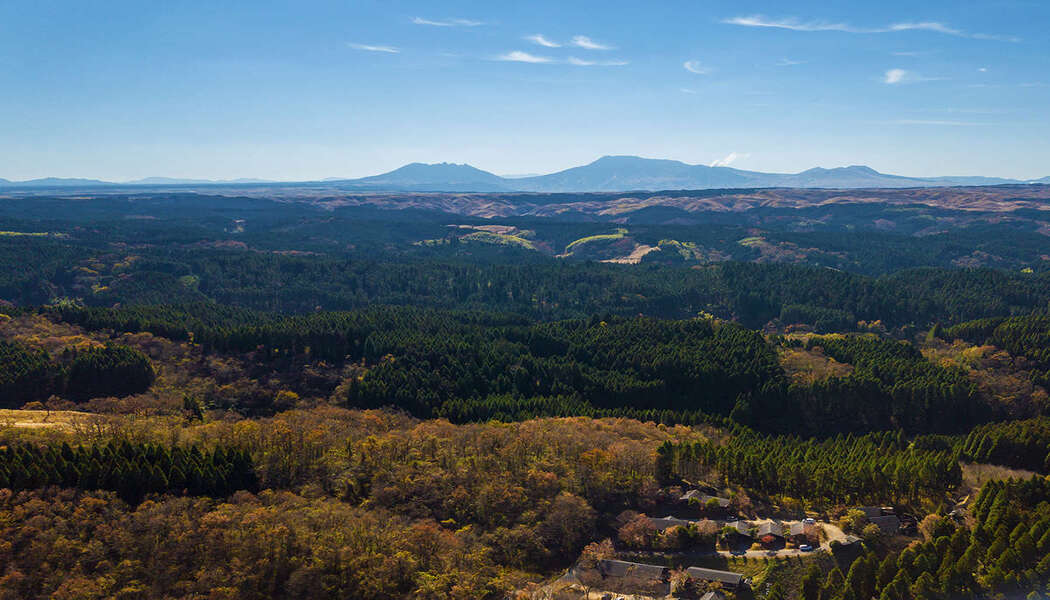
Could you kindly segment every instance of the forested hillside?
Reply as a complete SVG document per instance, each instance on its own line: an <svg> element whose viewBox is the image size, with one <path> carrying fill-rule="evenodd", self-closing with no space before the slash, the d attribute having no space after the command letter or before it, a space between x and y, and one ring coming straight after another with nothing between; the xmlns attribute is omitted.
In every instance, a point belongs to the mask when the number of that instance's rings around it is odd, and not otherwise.
<svg viewBox="0 0 1050 600"><path fill-rule="evenodd" d="M768 205L712 211L598 198L390 197L309 199L170 196L16 199L0 211L0 408L0 586L0 598L353 598L572 599L636 593L630 581L591 590L583 573L617 561L656 578L643 586L694 599L719 588L735 600L949 600L1048 593L1050 398L1049 244L1026 198L1013 208L821 202L815 191L796 206ZM462 212L483 202L536 203L537 212L496 221ZM702 578L708 569L741 579L735 590ZM716 194L698 193L675 202L729 202ZM389 210L410 200L427 206ZM627 212L602 214L599 203Z"/></svg>

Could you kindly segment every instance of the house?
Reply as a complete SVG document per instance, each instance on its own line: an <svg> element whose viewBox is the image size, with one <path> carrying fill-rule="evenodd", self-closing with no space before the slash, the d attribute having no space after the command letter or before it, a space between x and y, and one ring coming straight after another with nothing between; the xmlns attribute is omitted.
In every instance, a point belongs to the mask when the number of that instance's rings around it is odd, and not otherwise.
<svg viewBox="0 0 1050 600"><path fill-rule="evenodd" d="M792 540L798 543L806 543L811 540L808 539L815 534L815 525L810 524L803 522L797 522L791 524L789 528L789 535Z"/></svg>
<svg viewBox="0 0 1050 600"><path fill-rule="evenodd" d="M735 589L742 586L745 582L744 576L739 573L696 567L690 567L685 570L689 577L695 580L711 582L717 582L730 589Z"/></svg>
<svg viewBox="0 0 1050 600"><path fill-rule="evenodd" d="M901 527L901 521L897 516L892 514L883 516L871 517L868 519L871 523L876 525L884 535L893 535L898 533Z"/></svg>
<svg viewBox="0 0 1050 600"><path fill-rule="evenodd" d="M687 502L694 500L700 503L701 505L706 506L712 501L716 502L718 507L724 509L728 508L731 503L730 499L713 496L700 491L700 490L693 489L688 491L680 497L680 501Z"/></svg>
<svg viewBox="0 0 1050 600"><path fill-rule="evenodd" d="M871 506L862 506L856 508L864 513L865 517L869 519L882 516L883 514L881 507Z"/></svg>
<svg viewBox="0 0 1050 600"><path fill-rule="evenodd" d="M657 529L661 531L665 531L673 527L682 526L682 527L694 524L694 522L669 516L661 518L649 518L649 522Z"/></svg>
<svg viewBox="0 0 1050 600"><path fill-rule="evenodd" d="M584 570L578 573L580 580L591 586L599 586L605 589L622 593L664 596L670 592L670 572L669 568L662 566L616 560L599 560L594 569Z"/></svg>
<svg viewBox="0 0 1050 600"><path fill-rule="evenodd" d="M725 595L718 591L709 591L700 597L700 600L725 600Z"/></svg>
<svg viewBox="0 0 1050 600"><path fill-rule="evenodd" d="M851 546L858 543L858 542L862 541L860 537L850 534L845 536L841 543L844 546Z"/></svg>
<svg viewBox="0 0 1050 600"><path fill-rule="evenodd" d="M738 520L736 521L727 523L726 527L733 529L735 534L746 537L751 537L750 525L745 520Z"/></svg>
<svg viewBox="0 0 1050 600"><path fill-rule="evenodd" d="M757 532L757 537L762 539L768 536L779 538L784 538L784 532L783 525L776 521L767 521L758 525Z"/></svg>
<svg viewBox="0 0 1050 600"><path fill-rule="evenodd" d="M663 582L669 580L669 568L662 566L616 560L601 560L598 564L598 569L605 578L635 578Z"/></svg>

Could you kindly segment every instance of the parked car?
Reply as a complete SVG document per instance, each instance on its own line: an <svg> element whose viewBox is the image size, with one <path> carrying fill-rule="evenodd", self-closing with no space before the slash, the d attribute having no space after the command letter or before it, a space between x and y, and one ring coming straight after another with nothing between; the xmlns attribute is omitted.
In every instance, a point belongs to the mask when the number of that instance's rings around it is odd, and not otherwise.
<svg viewBox="0 0 1050 600"><path fill-rule="evenodd" d="M814 547L808 544L804 544L799 546L799 550L803 552L809 552L813 551Z"/></svg>

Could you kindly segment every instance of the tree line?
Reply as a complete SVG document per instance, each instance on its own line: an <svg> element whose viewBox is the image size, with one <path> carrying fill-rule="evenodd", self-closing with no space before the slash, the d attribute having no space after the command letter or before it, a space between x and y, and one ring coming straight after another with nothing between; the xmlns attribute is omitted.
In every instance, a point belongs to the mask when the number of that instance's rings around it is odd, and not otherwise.
<svg viewBox="0 0 1050 600"><path fill-rule="evenodd" d="M138 351L123 345L115 344L85 348L67 348L57 357L50 356L46 351L16 342L0 341L0 407L19 407L28 402L45 400L52 395L58 395L76 401L105 396L124 396L145 391L155 379L155 371L148 357Z"/></svg>
<svg viewBox="0 0 1050 600"><path fill-rule="evenodd" d="M126 502L137 504L145 495L165 493L225 497L237 490L255 490L258 484L251 457L242 449L219 447L208 452L195 445L188 447L125 443L87 446L21 444L11 447L0 448L0 487L19 491L54 486L84 490L107 490L115 492Z"/></svg>
<svg viewBox="0 0 1050 600"><path fill-rule="evenodd" d="M926 500L938 502L961 483L961 472L953 446L935 437L920 438L913 443L900 432L873 433L859 436L843 435L821 440L784 436L769 436L737 427L727 444L718 444L707 441L680 444L664 443L658 448L656 474L665 484L680 480L697 481L714 479L723 484L734 483L768 496L781 495L823 504L908 504Z"/></svg>
<svg viewBox="0 0 1050 600"><path fill-rule="evenodd" d="M963 456L973 462L989 463L1050 474L1050 418L1039 418L1012 422L992 423L976 427L966 438L962 448Z"/></svg>

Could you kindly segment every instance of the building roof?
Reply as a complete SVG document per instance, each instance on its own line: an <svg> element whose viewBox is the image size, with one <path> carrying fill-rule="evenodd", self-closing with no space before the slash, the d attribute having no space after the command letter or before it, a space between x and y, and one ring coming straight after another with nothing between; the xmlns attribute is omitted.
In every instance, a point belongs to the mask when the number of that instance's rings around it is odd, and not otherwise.
<svg viewBox="0 0 1050 600"><path fill-rule="evenodd" d="M615 560L603 560L599 562L599 571L606 577L624 578L627 577L638 577L646 579L662 581L668 576L669 572L668 568L663 566Z"/></svg>
<svg viewBox="0 0 1050 600"><path fill-rule="evenodd" d="M806 531L806 525L801 522L797 522L791 524L789 528L790 535L794 536L801 535L805 535Z"/></svg>
<svg viewBox="0 0 1050 600"><path fill-rule="evenodd" d="M783 535L783 527L781 523L774 521L767 521L758 525L758 536L761 537L767 535L772 535L782 537Z"/></svg>
<svg viewBox="0 0 1050 600"><path fill-rule="evenodd" d="M900 519L894 515L885 515L887 516L870 517L869 521L879 527L880 530L884 533L896 533L899 531L901 524Z"/></svg>
<svg viewBox="0 0 1050 600"><path fill-rule="evenodd" d="M679 498L683 501L696 500L703 504L706 504L713 499L717 501L719 507L726 508L730 506L731 502L729 499L710 495L696 489L688 491Z"/></svg>
<svg viewBox="0 0 1050 600"><path fill-rule="evenodd" d="M842 542L843 545L851 545L861 541L860 537L850 534L845 536L844 540Z"/></svg>
<svg viewBox="0 0 1050 600"><path fill-rule="evenodd" d="M689 576L695 579L718 582L732 586L738 586L743 582L744 576L739 573L696 567L689 567L686 571Z"/></svg>
<svg viewBox="0 0 1050 600"><path fill-rule="evenodd" d="M725 600L725 595L720 592L716 591L710 591L701 596L700 600Z"/></svg>
<svg viewBox="0 0 1050 600"><path fill-rule="evenodd" d="M869 519L882 516L882 508L875 506L862 506L856 508L864 513L867 518Z"/></svg>
<svg viewBox="0 0 1050 600"><path fill-rule="evenodd" d="M650 523L656 528L663 531L672 527L690 525L694 523L693 521L685 520L669 516L661 518L649 518Z"/></svg>
<svg viewBox="0 0 1050 600"><path fill-rule="evenodd" d="M736 530L740 535L750 536L750 526L747 522L742 520L739 520L734 522L730 522L725 525Z"/></svg>
<svg viewBox="0 0 1050 600"><path fill-rule="evenodd" d="M706 494L696 489L692 489L685 492L679 499L683 501L687 501L693 499L699 499Z"/></svg>

